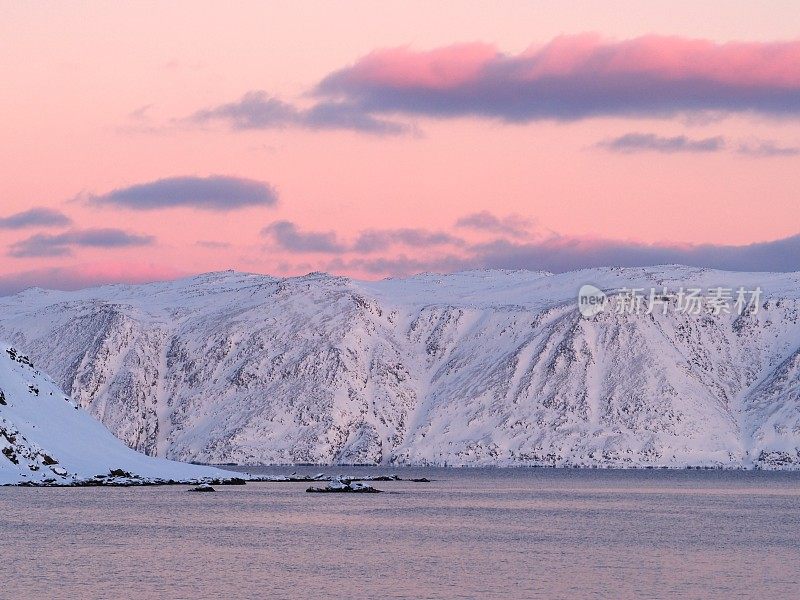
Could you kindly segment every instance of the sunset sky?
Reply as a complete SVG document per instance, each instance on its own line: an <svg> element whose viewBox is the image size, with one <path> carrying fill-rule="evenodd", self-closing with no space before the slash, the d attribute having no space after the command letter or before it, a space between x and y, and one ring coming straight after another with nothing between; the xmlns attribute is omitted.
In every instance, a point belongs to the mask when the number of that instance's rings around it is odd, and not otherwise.
<svg viewBox="0 0 800 600"><path fill-rule="evenodd" d="M484 268L525 268L561 271L588 266L681 263L737 270L799 270L800 250L800 12L799 2L636 2L289 2L214 4L201 2L61 3L0 2L0 295L31 286L73 288L100 282L153 280L226 269L290 276L317 270L369 279L420 272Z"/></svg>

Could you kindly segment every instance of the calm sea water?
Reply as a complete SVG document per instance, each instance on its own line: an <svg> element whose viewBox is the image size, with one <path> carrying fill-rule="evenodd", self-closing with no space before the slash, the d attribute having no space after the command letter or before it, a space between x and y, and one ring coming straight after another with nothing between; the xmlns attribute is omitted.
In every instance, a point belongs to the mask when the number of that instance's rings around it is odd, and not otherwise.
<svg viewBox="0 0 800 600"><path fill-rule="evenodd" d="M0 488L0 598L304 598L311 597L430 598L796 598L800 597L800 474L702 471L631 471L520 469L392 469L402 476L426 476L436 480L428 484L393 482L375 484L390 493L375 495L306 495L307 484L254 484L218 488L217 494L189 494L186 487L49 489ZM389 472L381 469L326 469L329 473ZM257 471L288 474L288 468L263 468Z"/></svg>

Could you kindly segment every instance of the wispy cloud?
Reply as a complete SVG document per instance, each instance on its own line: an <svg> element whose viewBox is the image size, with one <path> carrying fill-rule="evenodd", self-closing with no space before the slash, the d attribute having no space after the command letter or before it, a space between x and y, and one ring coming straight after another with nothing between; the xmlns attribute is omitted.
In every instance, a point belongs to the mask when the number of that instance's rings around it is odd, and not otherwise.
<svg viewBox="0 0 800 600"><path fill-rule="evenodd" d="M663 264L678 264L734 271L766 271L789 272L797 271L800 264L800 235L774 241L744 245L715 245L711 244L682 246L665 244L648 244L611 240L556 237L538 243L520 244L504 240L473 246L470 260L471 264L485 268L519 268L563 272L584 268L606 266L647 266Z"/></svg>
<svg viewBox="0 0 800 600"><path fill-rule="evenodd" d="M83 264L60 267L52 267L0 275L0 296L10 295L32 287L62 290L75 290L98 285L114 283L141 283L168 280L184 275L185 273L161 266L153 265L138 261L134 263L123 263Z"/></svg>
<svg viewBox="0 0 800 600"><path fill-rule="evenodd" d="M195 243L195 245L203 248L212 249L224 249L232 247L231 243L227 242L208 240L200 240Z"/></svg>
<svg viewBox="0 0 800 600"><path fill-rule="evenodd" d="M372 257L355 257L347 259L336 257L327 262L323 268L329 271L337 272L358 270L376 276L406 276L426 272L434 272L447 273L472 268L474 263L464 257L451 254L438 254L434 256L416 257L401 253L392 256Z"/></svg>
<svg viewBox="0 0 800 600"><path fill-rule="evenodd" d="M507 235L516 238L525 238L530 236L530 229L533 225L532 221L519 215L510 215L502 218L495 215L488 211L482 211L476 213L470 214L460 218L456 221L456 227L465 228L492 233Z"/></svg>
<svg viewBox="0 0 800 600"><path fill-rule="evenodd" d="M392 135L406 132L409 128L405 125L374 117L353 104L338 102L322 102L305 109L271 96L262 90L255 90L247 93L237 101L223 104L197 111L184 121L200 125L215 122L222 122L237 130L257 130L296 127L317 130L349 130L378 135Z"/></svg>
<svg viewBox="0 0 800 600"><path fill-rule="evenodd" d="M559 238L533 243L521 243L506 239L498 239L488 243L471 245L464 253L429 253L423 256L408 256L403 254L377 257L357 256L346 259L335 257L325 267L334 270L359 270L375 275L405 276L421 272L449 272L468 269L514 269L543 270L557 273L586 268L609 266L640 267L667 264L675 264L732 271L751 271L796 272L800 263L800 235L774 241L740 246L712 245L683 246L653 245L606 240Z"/></svg>
<svg viewBox="0 0 800 600"><path fill-rule="evenodd" d="M102 206L114 206L138 210L150 210L177 207L188 207L205 210L218 211L227 211L252 206L274 206L278 200L277 192L269 183L236 177L215 175L207 177L196 177L190 176L166 178L116 189L101 195L90 195L88 199L90 203Z"/></svg>
<svg viewBox="0 0 800 600"><path fill-rule="evenodd" d="M128 118L134 121L143 121L148 119L148 113L153 105L151 104L147 104L139 107L135 109L128 114Z"/></svg>
<svg viewBox="0 0 800 600"><path fill-rule="evenodd" d="M750 141L741 143L737 150L738 153L745 156L766 158L773 157L791 157L800 155L800 147L796 146L786 146L770 140L760 140L756 141Z"/></svg>
<svg viewBox="0 0 800 600"><path fill-rule="evenodd" d="M339 242L335 232L302 232L294 223L287 221L277 221L262 229L262 236L269 238L282 249L295 252L324 253L340 253L346 251L346 246Z"/></svg>
<svg viewBox="0 0 800 600"><path fill-rule="evenodd" d="M13 257L21 258L32 257L46 257L70 255L73 249L79 247L102 248L110 249L151 245L155 240L154 236L140 235L113 228L100 228L68 231L60 234L37 234L15 243L10 246L8 254Z"/></svg>
<svg viewBox="0 0 800 600"><path fill-rule="evenodd" d="M562 272L591 267L612 266L638 267L665 264L678 264L735 271L800 271L800 235L773 241L744 245L721 245L711 244L683 245L664 243L649 244L640 242L564 236L550 233L511 230L503 231L502 225L508 220L488 213L478 213L459 219L461 226L466 223L484 225L483 231L494 234L488 241L470 241L448 233L419 230L379 230L361 233L352 244L344 243L335 231L317 232L301 232L294 223L280 222L266 228L265 232L281 250L299 255L314 253L330 256L327 268L343 270L359 270L378 275L406 275L422 271L442 271L477 268L529 269Z"/></svg>
<svg viewBox="0 0 800 600"><path fill-rule="evenodd" d="M58 210L42 207L37 207L29 210L10 215L6 217L0 217L0 229L20 229L36 227L65 227L70 225L72 221L68 216Z"/></svg>
<svg viewBox="0 0 800 600"><path fill-rule="evenodd" d="M467 243L460 238L447 232L431 231L420 228L374 229L361 231L352 243L342 242L335 231L301 231L297 225L289 221L277 221L262 229L261 235L268 238L281 249L296 252L336 254L351 253L369 254L386 250L394 246L405 246L417 248L429 248L439 246L463 246Z"/></svg>
<svg viewBox="0 0 800 600"><path fill-rule="evenodd" d="M438 231L430 231L419 228L402 228L398 229L377 229L364 231L360 233L350 249L355 252L370 253L385 250L395 245L401 245L419 248L429 248L437 246L462 246L466 243L461 239L449 233Z"/></svg>
<svg viewBox="0 0 800 600"><path fill-rule="evenodd" d="M721 136L698 139L693 139L684 135L669 137L661 136L650 133L630 133L600 142L596 146L610 151L622 153L650 152L667 153L710 153L722 151L726 148L725 139Z"/></svg>

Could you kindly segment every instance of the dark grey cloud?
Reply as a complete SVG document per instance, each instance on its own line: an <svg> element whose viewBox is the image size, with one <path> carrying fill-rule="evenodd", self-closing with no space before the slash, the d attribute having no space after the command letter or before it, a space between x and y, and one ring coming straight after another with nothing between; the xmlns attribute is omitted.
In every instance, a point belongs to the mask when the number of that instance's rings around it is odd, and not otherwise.
<svg viewBox="0 0 800 600"><path fill-rule="evenodd" d="M184 176L163 179L116 189L106 194L89 196L89 202L102 206L115 206L138 210L149 210L176 207L190 207L204 210L225 211L254 206L274 206L278 199L277 193L271 185L260 181L228 176L215 176L203 177Z"/></svg>
<svg viewBox="0 0 800 600"><path fill-rule="evenodd" d="M710 153L722 151L726 146L725 139L721 136L698 139L692 139L684 135L669 137L661 136L650 133L629 133L622 136L600 142L596 146L610 151L622 153L650 152L669 153Z"/></svg>
<svg viewBox="0 0 800 600"><path fill-rule="evenodd" d="M35 227L63 227L71 225L72 221L68 216L57 210L44 207L37 207L29 210L10 215L6 217L0 217L0 229L21 229Z"/></svg>
<svg viewBox="0 0 800 600"><path fill-rule="evenodd" d="M73 249L78 247L105 248L109 249L152 245L156 239L152 236L133 234L120 229L108 228L96 229L75 230L57 234L37 234L15 243L10 246L8 254L16 258L31 257L62 256L71 254Z"/></svg>
<svg viewBox="0 0 800 600"><path fill-rule="evenodd" d="M737 152L742 155L754 157L762 157L766 158L773 157L791 157L800 155L800 147L794 146L786 146L770 140L762 140L754 142L744 142L737 147Z"/></svg>
<svg viewBox="0 0 800 600"><path fill-rule="evenodd" d="M529 228L533 225L530 220L517 215L512 215L501 218L487 211L481 211L481 212L470 214L460 218L456 222L456 227L464 228L493 233L507 235L516 238L525 238L530 236Z"/></svg>
<svg viewBox="0 0 800 600"><path fill-rule="evenodd" d="M406 126L372 116L353 104L342 102L320 102L306 109L299 108L282 100L271 96L264 91L257 90L246 93L240 100L197 111L188 118L187 122L200 125L213 122L223 122L236 130L257 130L296 127L318 130L350 130L379 135L390 135L403 133L409 130Z"/></svg>
<svg viewBox="0 0 800 600"><path fill-rule="evenodd" d="M346 251L346 246L338 241L335 232L301 232L294 223L287 221L277 221L263 228L261 232L262 236L269 238L283 249L296 252L313 252L337 254Z"/></svg>

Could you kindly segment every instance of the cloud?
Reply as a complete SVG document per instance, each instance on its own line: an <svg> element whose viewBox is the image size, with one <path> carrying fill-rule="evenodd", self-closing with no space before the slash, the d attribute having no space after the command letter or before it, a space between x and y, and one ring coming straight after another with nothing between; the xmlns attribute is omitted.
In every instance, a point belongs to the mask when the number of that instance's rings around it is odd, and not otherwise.
<svg viewBox="0 0 800 600"><path fill-rule="evenodd" d="M63 227L68 226L73 222L70 218L60 211L43 207L37 207L29 210L11 215L7 217L0 217L0 229L20 229L32 227Z"/></svg>
<svg viewBox="0 0 800 600"><path fill-rule="evenodd" d="M324 102L315 105L306 111L301 112L301 123L305 126L312 129L344 129L380 135L395 135L409 132L412 128L406 125L377 118L364 112L356 105L338 102Z"/></svg>
<svg viewBox="0 0 800 600"><path fill-rule="evenodd" d="M232 244L227 242L208 240L200 240L195 243L196 246L205 248L210 249L224 249L232 247Z"/></svg>
<svg viewBox="0 0 800 600"><path fill-rule="evenodd" d="M95 205L114 206L138 210L149 210L176 207L188 207L205 210L226 211L252 206L274 206L278 199L277 193L271 185L255 180L226 176L194 177L193 176L167 178L117 189L106 194L89 196L88 200Z"/></svg>
<svg viewBox="0 0 800 600"><path fill-rule="evenodd" d="M718 152L725 149L726 145L724 138L720 136L700 139L692 139L683 135L671 137L665 137L649 133L629 133L618 137L600 142L596 146L613 152L626 153L631 153L647 151L662 153L709 153Z"/></svg>
<svg viewBox="0 0 800 600"><path fill-rule="evenodd" d="M198 123L204 123L217 120L225 120L235 129L263 129L284 127L292 123L297 115L297 110L293 106L278 99L271 97L264 91L252 91L247 93L237 102L227 103L195 112L188 120Z"/></svg>
<svg viewBox="0 0 800 600"><path fill-rule="evenodd" d="M463 257L447 254L439 256L415 257L410 257L404 254L385 257L365 258L355 258L347 260L337 257L328 262L324 268L332 272L349 271L356 270L378 276L406 276L426 272L453 272L473 268L473 264Z"/></svg>
<svg viewBox="0 0 800 600"><path fill-rule="evenodd" d="M56 267L32 270L0 276L0 296L11 295L32 287L62 290L73 290L113 283L142 283L169 280L186 274L171 268L136 261L136 263L121 263L83 264L66 267Z"/></svg>
<svg viewBox="0 0 800 600"><path fill-rule="evenodd" d="M503 239L472 247L471 264L483 268L518 268L562 272L585 268L605 266L620 266L633 267L666 264L679 264L733 271L762 271L795 272L800 265L800 234L780 240L739 246L729 245L693 245L645 244L633 242L557 237L533 244L517 244Z"/></svg>
<svg viewBox="0 0 800 600"><path fill-rule="evenodd" d="M496 235L488 241L470 242L446 232L435 232L422 229L374 230L361 233L352 244L343 243L335 231L317 232L301 232L294 223L286 221L277 222L264 229L264 235L270 236L281 249L299 254L308 253L326 254L332 257L327 268L342 270L358 270L377 275L407 275L422 271L446 271L481 268L525 269L562 272L585 268L609 266L639 267L666 264L677 264L734 271L768 271L791 272L800 270L800 234L780 240L744 245L683 245L664 243L650 244L632 241L571 237L548 233L544 238L540 232L535 237L526 230L502 231L510 226L512 217L500 218L486 212L466 216L459 220L460 226L477 227ZM406 253L395 250L395 246L404 247Z"/></svg>
<svg viewBox="0 0 800 600"><path fill-rule="evenodd" d="M78 247L105 248L110 249L151 245L156 238L150 236L134 234L119 229L105 228L103 229L95 229L75 230L53 235L47 234L37 234L15 243L10 246L8 254L16 258L33 257L63 256L72 254L72 249Z"/></svg>
<svg viewBox="0 0 800 600"><path fill-rule="evenodd" d="M346 251L346 246L337 241L336 232L301 232L294 223L287 221L277 221L264 228L261 232L262 236L270 238L283 249L298 252L330 253L334 254Z"/></svg>
<svg viewBox="0 0 800 600"><path fill-rule="evenodd" d="M493 233L503 234L518 238L525 238L530 236L530 228L533 224L530 220L518 215L510 215L502 219L487 211L482 211L459 218L456 222L456 227L465 228Z"/></svg>
<svg viewBox="0 0 800 600"><path fill-rule="evenodd" d="M737 153L745 156L766 158L771 157L790 157L800 155L800 147L779 145L777 142L767 140L744 142L737 148Z"/></svg>
<svg viewBox="0 0 800 600"><path fill-rule="evenodd" d="M128 114L128 118L135 121L143 121L148 119L148 113L153 106L152 104L147 104L139 107Z"/></svg>
<svg viewBox="0 0 800 600"><path fill-rule="evenodd" d="M377 229L362 231L351 244L340 241L336 232L332 231L318 232L301 232L295 223L287 221L277 221L262 229L261 235L269 238L282 249L297 252L340 254L351 252L368 254L385 250L393 246L400 245L417 248L429 248L439 246L465 246L466 242L454 235L444 232L427 230L419 228Z"/></svg>
<svg viewBox="0 0 800 600"><path fill-rule="evenodd" d="M402 245L419 248L427 248L446 245L462 246L466 243L461 239L451 234L445 232L429 231L417 228L400 228L402 229L379 230L369 230L361 232L352 246L351 251L369 253L384 250L394 245Z"/></svg>
<svg viewBox="0 0 800 600"><path fill-rule="evenodd" d="M778 116L800 115L800 41L780 42L734 42L721 44L705 40L650 35L623 41L605 41L594 35L561 36L544 45L515 55L501 53L493 45L465 44L419 52L404 48L376 50L351 65L326 76L314 89L317 97L347 103L370 115L401 113L439 118L473 116L499 119L508 122L527 122L540 119L572 120L606 116L666 117L706 111L728 113L752 112Z"/></svg>
<svg viewBox="0 0 800 600"><path fill-rule="evenodd" d="M322 102L314 105L307 109L303 109L271 96L262 90L254 90L245 94L240 100L197 111L184 121L194 124L204 124L217 121L226 122L233 130L258 130L297 127L315 130L350 130L379 135L390 135L403 133L409 130L406 126L374 117L352 104L339 102Z"/></svg>
<svg viewBox="0 0 800 600"><path fill-rule="evenodd" d="M617 137L599 142L595 146L609 151L627 154L641 152L676 153L713 153L723 151L730 147L730 150L740 155L752 157L790 157L800 155L800 147L782 145L772 140L753 140L741 142L733 147L721 136L697 139L693 139L683 135L671 137L660 136L652 133L630 133Z"/></svg>
<svg viewBox="0 0 800 600"><path fill-rule="evenodd" d="M375 275L404 276L422 272L449 272L471 269L515 269L542 270L558 273L586 268L611 266L640 267L667 264L678 264L731 271L753 271L796 272L800 263L800 235L775 241L739 246L714 245L680 246L667 245L650 245L609 240L598 240L567 238L555 238L535 243L519 243L503 239L470 246L465 254L457 255L449 253L409 257L404 254L371 258L358 256L350 260L335 258L328 263L328 268L335 270L358 270Z"/></svg>

